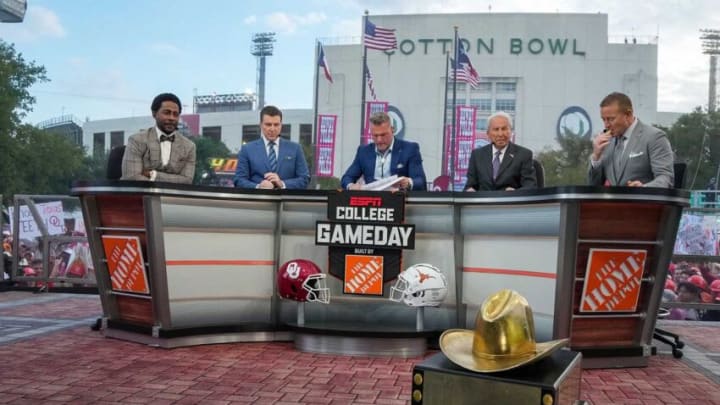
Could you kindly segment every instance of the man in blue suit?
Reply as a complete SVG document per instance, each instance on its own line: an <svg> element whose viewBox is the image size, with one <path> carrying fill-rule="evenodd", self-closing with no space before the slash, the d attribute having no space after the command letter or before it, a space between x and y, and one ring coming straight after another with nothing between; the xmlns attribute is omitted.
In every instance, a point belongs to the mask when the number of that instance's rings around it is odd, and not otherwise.
<svg viewBox="0 0 720 405"><path fill-rule="evenodd" d="M265 106L260 113L261 138L243 145L239 153L234 183L239 188L276 189L305 189L310 177L306 161L301 146L291 141L280 138L282 126L282 112L275 106Z"/></svg>
<svg viewBox="0 0 720 405"><path fill-rule="evenodd" d="M394 131L387 113L379 112L371 115L369 119L373 143L359 147L354 160L341 179L342 187L349 190L361 189L361 185L356 183L362 175L366 184L394 175L400 177L396 187L403 190L426 190L426 178L422 164L422 159L418 143L401 140L394 137Z"/></svg>

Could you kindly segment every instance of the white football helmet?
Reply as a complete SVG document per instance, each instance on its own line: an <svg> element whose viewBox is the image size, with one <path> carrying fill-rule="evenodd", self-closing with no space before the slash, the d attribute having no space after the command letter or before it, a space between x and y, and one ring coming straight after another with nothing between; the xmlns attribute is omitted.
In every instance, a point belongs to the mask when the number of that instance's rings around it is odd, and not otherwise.
<svg viewBox="0 0 720 405"><path fill-rule="evenodd" d="M390 300L397 302L402 302L409 306L417 307L422 306L439 306L444 300L447 295L447 282L443 273L436 267L430 264L421 263L410 266L404 271L400 273L394 286L391 287Z"/></svg>

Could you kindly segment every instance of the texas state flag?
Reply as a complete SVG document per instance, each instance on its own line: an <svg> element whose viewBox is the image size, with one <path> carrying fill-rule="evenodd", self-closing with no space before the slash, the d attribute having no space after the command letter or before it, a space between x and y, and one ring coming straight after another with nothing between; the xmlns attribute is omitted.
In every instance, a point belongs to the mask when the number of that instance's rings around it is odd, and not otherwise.
<svg viewBox="0 0 720 405"><path fill-rule="evenodd" d="M330 83L333 83L333 81L330 69L326 59L323 47L321 43L319 43L319 49L318 66L323 68L323 71L326 78Z"/></svg>

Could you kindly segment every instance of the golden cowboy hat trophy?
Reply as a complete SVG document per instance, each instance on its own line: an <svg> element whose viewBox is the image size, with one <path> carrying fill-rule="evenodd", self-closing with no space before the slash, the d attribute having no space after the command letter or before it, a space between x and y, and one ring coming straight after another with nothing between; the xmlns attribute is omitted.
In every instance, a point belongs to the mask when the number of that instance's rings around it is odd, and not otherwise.
<svg viewBox="0 0 720 405"><path fill-rule="evenodd" d="M483 373L501 372L532 363L546 357L559 348L567 344L568 339L563 339L540 343L536 343L533 315L527 300L515 291L504 289L490 296L484 301L476 318L475 330L451 329L444 332L440 338L440 346L443 353L454 363L466 369Z"/></svg>

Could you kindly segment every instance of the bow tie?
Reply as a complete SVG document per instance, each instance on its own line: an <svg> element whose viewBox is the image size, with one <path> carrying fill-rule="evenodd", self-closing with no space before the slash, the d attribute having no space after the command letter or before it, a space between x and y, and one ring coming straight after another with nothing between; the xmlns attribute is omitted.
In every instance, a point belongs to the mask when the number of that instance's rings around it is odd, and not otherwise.
<svg viewBox="0 0 720 405"><path fill-rule="evenodd" d="M166 142L164 141L174 142L175 138L175 136L174 134L170 135L161 134L160 138L160 142Z"/></svg>

